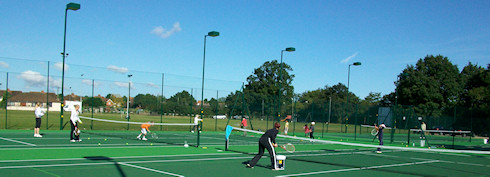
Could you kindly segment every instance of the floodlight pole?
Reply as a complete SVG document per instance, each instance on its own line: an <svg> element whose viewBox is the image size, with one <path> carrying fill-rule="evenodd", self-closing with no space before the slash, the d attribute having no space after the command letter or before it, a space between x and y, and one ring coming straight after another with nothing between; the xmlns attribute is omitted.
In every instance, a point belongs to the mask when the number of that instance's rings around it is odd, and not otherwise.
<svg viewBox="0 0 490 177"><path fill-rule="evenodd" d="M128 91L127 106L127 116L126 116L128 123L127 128L129 131L129 125L130 115L129 111L130 101L130 92L131 84L130 77L134 76L131 74L127 75L128 77Z"/></svg>
<svg viewBox="0 0 490 177"><path fill-rule="evenodd" d="M398 104L398 88L401 77L404 77L410 75L407 73L403 73L399 75L398 74L397 79L395 91L395 99L394 112L394 116L392 120L392 128L391 132L390 143L393 143L394 139L395 125L395 120L397 117L397 113L396 109ZM410 132L410 129L409 130Z"/></svg>
<svg viewBox="0 0 490 177"><path fill-rule="evenodd" d="M207 36L215 37L219 36L219 32L215 31L210 31L212 32L208 32L208 34L204 36L204 45L203 62L203 67L202 80L201 95L201 99L200 118L203 119L203 108L204 100L203 96L204 88L204 80L205 66L206 48L206 42ZM197 146L199 146L200 142L200 129L199 125L197 131L198 136L197 141Z"/></svg>
<svg viewBox="0 0 490 177"><path fill-rule="evenodd" d="M60 130L64 129L63 128L63 118L64 96L64 78L65 64L66 52L65 54L66 44L66 36L67 18L67 12L68 10L72 10L76 11L76 10L80 9L80 4L74 3L69 3L66 5L65 14L64 33L63 51L62 53L63 57L62 74L61 99L61 103L60 122Z"/></svg>
<svg viewBox="0 0 490 177"><path fill-rule="evenodd" d="M345 118L345 122L344 120L345 126L345 132L343 133L347 133L347 128L348 114L348 110L349 104L348 106L349 98L349 92L350 76L350 66L352 65L357 66L361 65L361 62L355 62L351 64L349 64L348 71L348 81L347 90L347 94L346 98L347 98L346 102L346 106L345 111L346 109Z"/></svg>
<svg viewBox="0 0 490 177"><path fill-rule="evenodd" d="M279 122L281 118L281 114L280 116L281 111L281 107L282 103L281 104L282 88L282 79L283 61L283 52L285 51L290 52L294 52L295 50L295 48L293 47L289 47L284 50L281 50L281 61L280 66L279 79L279 83L278 100L277 104L278 104L277 121Z"/></svg>

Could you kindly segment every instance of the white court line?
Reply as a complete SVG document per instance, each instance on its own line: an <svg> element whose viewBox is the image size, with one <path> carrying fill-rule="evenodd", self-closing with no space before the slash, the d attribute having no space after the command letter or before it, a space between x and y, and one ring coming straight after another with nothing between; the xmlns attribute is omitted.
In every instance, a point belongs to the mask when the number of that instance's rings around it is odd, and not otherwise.
<svg viewBox="0 0 490 177"><path fill-rule="evenodd" d="M392 167L406 166L413 165L429 163L433 163L440 162L439 160L432 160L430 161L418 162L414 162L399 164L385 165L366 167L354 168L344 169L334 170L324 171L305 173L293 174L285 175L276 176L279 177L298 176L312 175L319 174L334 173L339 172L354 171L370 169L374 169Z"/></svg>
<svg viewBox="0 0 490 177"><path fill-rule="evenodd" d="M37 146L34 144L24 142L11 139L0 137L0 139L2 139L7 141L16 142L14 143L19 143L31 146Z"/></svg>
<svg viewBox="0 0 490 177"><path fill-rule="evenodd" d="M153 145L145 144L141 144L135 143L127 145L125 144L101 144L101 147L96 144L78 144L75 143L71 144L64 144L42 145L35 145L33 146L40 147L47 147L45 148L7 148L10 147L26 147L22 145L0 145L0 151L5 150L20 150L41 149L67 149L65 148L76 149L97 148L143 148L143 147L147 148L152 148L173 147L182 147L182 145L179 145L165 146L169 143L153 143ZM222 144L210 143L200 143L200 146L223 146ZM6 148L1 148L3 147L8 147ZM54 148L49 148L52 147Z"/></svg>
<svg viewBox="0 0 490 177"><path fill-rule="evenodd" d="M211 155L209 156L218 155L233 155L242 154L240 153L211 153L209 154L193 154L173 155L166 155L146 156L132 156L114 157L110 157L108 158L115 159L123 159L128 158L126 159L137 158L148 158L167 157L177 157L198 156L202 156ZM19 160L4 160L0 161L0 163L5 162L34 162L53 161L58 161L77 160L86 160L86 158L65 158L63 159L39 159Z"/></svg>
<svg viewBox="0 0 490 177"><path fill-rule="evenodd" d="M183 177L185 176L173 173L157 170L149 168L133 165L125 163L119 162L117 163L119 164L132 167L145 170L159 173L175 176L179 177Z"/></svg>
<svg viewBox="0 0 490 177"><path fill-rule="evenodd" d="M66 164L62 164L42 165L35 165L15 166L8 166L0 167L0 169L12 169L29 168L50 167L54 167L75 166L83 166L98 165L102 165L113 164L113 162L105 162L101 163L82 163ZM251 158L248 156L244 157L234 157L214 158L195 159L191 159L171 160L164 160L144 161L139 161L123 162L126 163L132 163L130 164L139 163L157 163L174 162L178 162L199 161L204 161L225 160L240 159Z"/></svg>

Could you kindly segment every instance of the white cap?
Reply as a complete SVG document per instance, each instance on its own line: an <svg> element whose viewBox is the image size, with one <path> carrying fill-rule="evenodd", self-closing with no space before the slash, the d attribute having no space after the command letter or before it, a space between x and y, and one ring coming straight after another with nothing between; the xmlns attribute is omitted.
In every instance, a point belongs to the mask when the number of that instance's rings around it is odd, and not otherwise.
<svg viewBox="0 0 490 177"><path fill-rule="evenodd" d="M315 125L315 122L311 122L312 125Z"/></svg>
<svg viewBox="0 0 490 177"><path fill-rule="evenodd" d="M385 128L386 128L386 125L385 124L381 124L380 127Z"/></svg>

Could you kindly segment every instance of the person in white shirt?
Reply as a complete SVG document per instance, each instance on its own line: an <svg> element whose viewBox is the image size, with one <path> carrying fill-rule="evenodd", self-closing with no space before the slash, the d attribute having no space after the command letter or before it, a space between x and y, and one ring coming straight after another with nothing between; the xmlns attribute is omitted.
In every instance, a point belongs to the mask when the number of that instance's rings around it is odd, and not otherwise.
<svg viewBox="0 0 490 177"><path fill-rule="evenodd" d="M65 112L66 111L71 111L70 123L71 123L70 141L73 142L80 142L81 140L79 137L78 123L82 123L82 122L79 117L80 112L79 108L81 107L78 105L74 105L74 109L69 107L68 105L64 107ZM78 131L75 131L76 130Z"/></svg>
<svg viewBox="0 0 490 177"><path fill-rule="evenodd" d="M45 112L42 110L41 105L42 104L38 103L37 102L35 112L36 122L34 130L34 137L42 137L39 132L41 123L41 119Z"/></svg>
<svg viewBox="0 0 490 177"><path fill-rule="evenodd" d="M194 125L191 131L193 134L195 130L197 127L197 131L200 131L199 125L199 121L202 121L202 119L199 119L199 115L196 115L194 119L194 124L197 124L195 125Z"/></svg>

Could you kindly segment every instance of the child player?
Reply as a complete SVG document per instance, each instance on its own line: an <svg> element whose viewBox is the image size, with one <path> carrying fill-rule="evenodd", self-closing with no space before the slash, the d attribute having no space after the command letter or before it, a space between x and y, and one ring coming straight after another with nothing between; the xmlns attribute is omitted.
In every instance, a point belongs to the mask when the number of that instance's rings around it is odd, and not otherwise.
<svg viewBox="0 0 490 177"><path fill-rule="evenodd" d="M141 140L145 140L145 141L147 140L145 136L147 135L147 132L149 132L150 134L151 130L150 132L149 127L153 125L153 121L146 123L141 125L141 132L137 137L137 139ZM143 135L142 137L141 139L141 135Z"/></svg>

